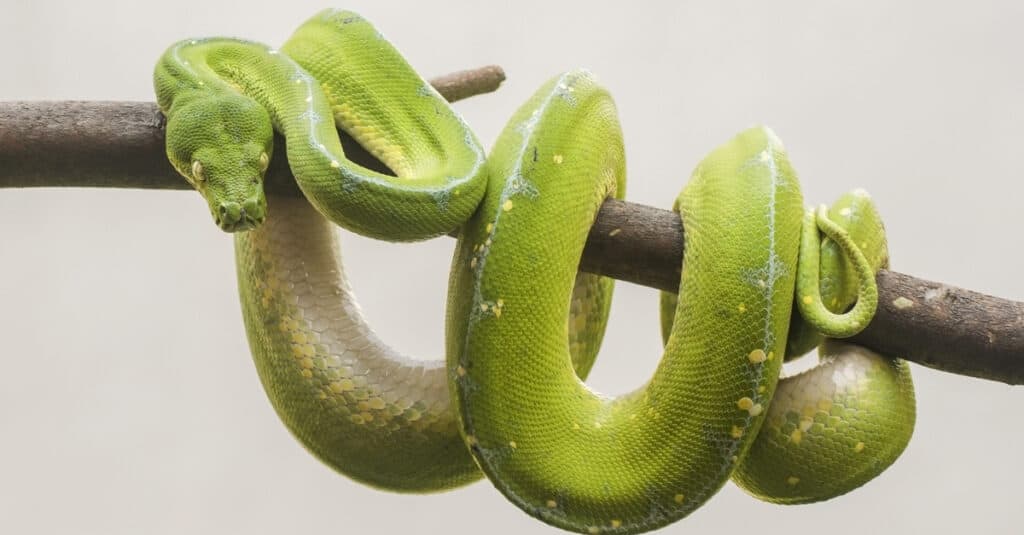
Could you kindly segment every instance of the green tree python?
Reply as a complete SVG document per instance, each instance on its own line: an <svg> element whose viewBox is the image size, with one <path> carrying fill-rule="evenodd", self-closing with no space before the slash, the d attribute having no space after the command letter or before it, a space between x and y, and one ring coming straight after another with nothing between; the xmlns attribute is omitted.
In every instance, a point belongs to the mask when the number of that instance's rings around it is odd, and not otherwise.
<svg viewBox="0 0 1024 535"><path fill-rule="evenodd" d="M585 238L603 200L625 195L625 156L615 105L607 91L585 70L570 71L546 83L515 113L487 158L467 124L366 20L350 12L328 9L304 23L280 50L233 38L188 39L172 45L157 63L154 87L166 117L169 162L205 197L217 226L234 234L243 315L254 360L269 399L288 429L317 457L342 474L377 488L406 492L441 491L486 477L515 505L550 525L585 533L636 533L666 525L697 509L730 479L759 499L790 505L827 499L856 489L892 464L908 443L914 424L914 395L907 364L837 340L857 333L872 317L877 299L873 273L889 261L881 218L866 192L847 193L830 208L805 209L798 181L779 139L765 127L749 128L702 160L675 203L687 233L680 292L661 297L664 356L649 382L627 395L609 399L584 385L605 331L613 281L577 271ZM404 358L377 338L362 317L341 266L333 223L368 236L394 241L419 240L459 230L449 283L445 362ZM271 157L274 130L284 136L291 169L305 198L265 197L261 183ZM343 129L394 173L374 172L347 159L334 128ZM819 345L820 365L779 381L782 362Z"/></svg>

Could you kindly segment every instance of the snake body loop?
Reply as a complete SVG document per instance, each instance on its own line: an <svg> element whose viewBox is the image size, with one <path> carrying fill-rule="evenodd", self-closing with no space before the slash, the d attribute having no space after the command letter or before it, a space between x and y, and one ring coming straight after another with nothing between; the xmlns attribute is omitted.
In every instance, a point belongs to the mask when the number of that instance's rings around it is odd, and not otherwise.
<svg viewBox="0 0 1024 535"><path fill-rule="evenodd" d="M483 174L483 150L463 120L369 23L351 12L327 10L308 20L282 48L283 53L258 43L222 38L185 40L171 46L156 66L155 81L158 103L168 117L168 155L173 165L206 196L216 219L225 203L243 204L258 195L262 174L252 172L232 149L246 141L264 149L248 156L257 161L272 152L271 126L285 136L291 169L301 190L321 213L343 227L368 236L397 241L425 239L449 232L465 221L478 205L487 181ZM394 172L395 177L359 166L346 158L336 132L336 123ZM231 222L224 230L244 230L256 225ZM250 141L255 130L261 138Z"/></svg>
<svg viewBox="0 0 1024 535"><path fill-rule="evenodd" d="M363 319L342 269L337 241L325 216L354 231L395 240L418 239L450 230L467 219L484 193L483 153L465 123L365 20L350 12L328 10L307 21L279 52L256 43L223 39L186 40L172 46L158 64L156 82L160 103L169 117L168 152L174 165L208 198L213 212L234 198L259 197L262 213L266 204L255 175L265 168L270 146L270 123L286 137L290 164L300 186L317 210L304 200L272 196L266 209L273 217L226 225L226 230L249 230L235 234L239 287L250 347L267 394L284 423L313 454L343 474L375 487L402 492L431 492L461 485L481 477L455 428L442 362L403 357L376 337ZM611 280L581 274L575 288L568 338L580 375L589 371L602 336L612 288ZM399 176L394 178L345 161L335 130L336 123ZM235 171L248 150L255 164ZM236 113L225 101L248 112Z"/></svg>
<svg viewBox="0 0 1024 535"><path fill-rule="evenodd" d="M608 399L582 383L594 361L607 321L613 281L577 272L585 238L603 200L624 196L626 156L613 100L587 71L570 71L548 82L517 111L486 159L465 123L364 19L350 12L329 10L312 17L279 51L251 42L218 38L177 42L160 60L154 77L160 105L168 117L168 156L175 167L205 196L218 226L235 233L238 281L245 323L256 367L271 402L286 426L319 459L350 478L390 491L426 492L451 488L485 476L519 508L551 525L586 533L632 533L657 528L692 513L731 478L754 496L781 504L823 500L861 486L894 461L908 442L915 418L908 365L828 337L851 335L869 322L878 298L872 274L889 262L881 220L866 193L853 191L825 211L805 212L799 183L779 140L765 127L750 128L703 159L675 203L687 233L679 295L662 295L663 359L649 382L627 395ZM404 358L377 338L362 318L341 265L331 221L366 235L397 241L421 239L460 229L459 243L452 263L446 321L446 362ZM262 177L272 153L272 128L284 135L293 172L307 200L263 196ZM340 127L397 175L371 171L346 160L334 129ZM823 363L808 372L778 381L782 362L818 345Z"/></svg>

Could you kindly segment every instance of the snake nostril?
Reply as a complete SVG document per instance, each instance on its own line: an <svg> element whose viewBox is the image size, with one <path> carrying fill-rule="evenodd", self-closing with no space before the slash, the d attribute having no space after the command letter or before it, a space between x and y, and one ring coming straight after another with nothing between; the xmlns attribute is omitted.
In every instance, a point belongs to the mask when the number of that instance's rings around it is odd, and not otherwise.
<svg viewBox="0 0 1024 535"><path fill-rule="evenodd" d="M240 204L235 202L221 202L218 207L218 211L222 220L228 224L233 224L239 221L243 216L243 210Z"/></svg>

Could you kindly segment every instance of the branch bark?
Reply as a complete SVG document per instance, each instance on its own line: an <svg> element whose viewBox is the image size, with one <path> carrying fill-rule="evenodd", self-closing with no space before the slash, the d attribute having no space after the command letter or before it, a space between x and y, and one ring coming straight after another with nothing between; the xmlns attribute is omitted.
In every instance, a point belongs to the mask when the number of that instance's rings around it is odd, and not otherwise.
<svg viewBox="0 0 1024 535"><path fill-rule="evenodd" d="M153 103L141 102L0 102L0 188L49 187L106 187L160 189L187 189L191 188L170 166L164 154L164 117ZM887 271L878 273L879 309L872 323L852 340L881 353L900 357L947 372L1016 384L1024 384L1024 304ZM676 291L682 264L684 234L680 219L673 212L621 201L606 201L589 234L580 269L667 291ZM501 68L492 66L448 75L431 81L444 96L452 101L496 90L505 77ZM269 168L266 183L268 193L298 195L282 151ZM346 154L358 163L383 171L387 170L346 135L341 134Z"/></svg>

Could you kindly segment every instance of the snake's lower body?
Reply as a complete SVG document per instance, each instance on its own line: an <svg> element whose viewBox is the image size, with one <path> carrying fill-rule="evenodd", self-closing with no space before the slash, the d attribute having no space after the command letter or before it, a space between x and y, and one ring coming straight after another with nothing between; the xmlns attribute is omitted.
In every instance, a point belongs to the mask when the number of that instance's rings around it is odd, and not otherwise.
<svg viewBox="0 0 1024 535"><path fill-rule="evenodd" d="M821 335L846 336L870 320L875 297L871 272L888 262L879 218L867 195L849 193L828 210L805 212L799 184L778 138L764 127L747 130L703 160L675 204L687 231L680 294L662 299L665 355L650 381L628 395L608 399L584 385L606 326L613 282L577 271L584 241L603 200L624 196L625 156L615 106L607 92L585 71L571 71L547 83L516 112L486 161L465 125L364 20L350 13L332 11L313 17L280 52L241 41L189 41L173 46L156 70L162 106L169 113L168 151L176 167L207 197L218 224L236 234L239 287L250 345L265 390L284 423L309 450L339 472L378 488L415 492L443 490L486 476L517 506L550 524L584 533L644 531L689 515L731 478L757 497L781 503L806 503L848 492L880 473L903 451L914 424L913 392L907 365ZM445 362L405 358L377 338L360 314L340 262L332 221L369 235L396 240L419 239L458 228L460 235L449 282ZM308 199L270 197L264 223L261 200L232 178L266 164L270 141L248 142L251 133L265 134L258 107L285 138L295 177ZM338 125L391 168L398 177L368 171L346 160L332 131ZM778 381L782 361L821 344L822 363L811 371ZM235 114L245 115L245 128L230 126ZM203 134L187 137L187 124Z"/></svg>
<svg viewBox="0 0 1024 535"><path fill-rule="evenodd" d="M283 421L306 448L331 467L363 483L393 491L425 492L449 489L482 477L460 437L451 403L444 360L410 359L378 339L364 319L343 270L335 227L303 198L270 196L268 221L256 229L235 235L238 282L247 334L257 368L269 398ZM585 376L596 356L610 300L611 284L607 279L581 273L576 284L572 303L570 344L576 368Z"/></svg>

